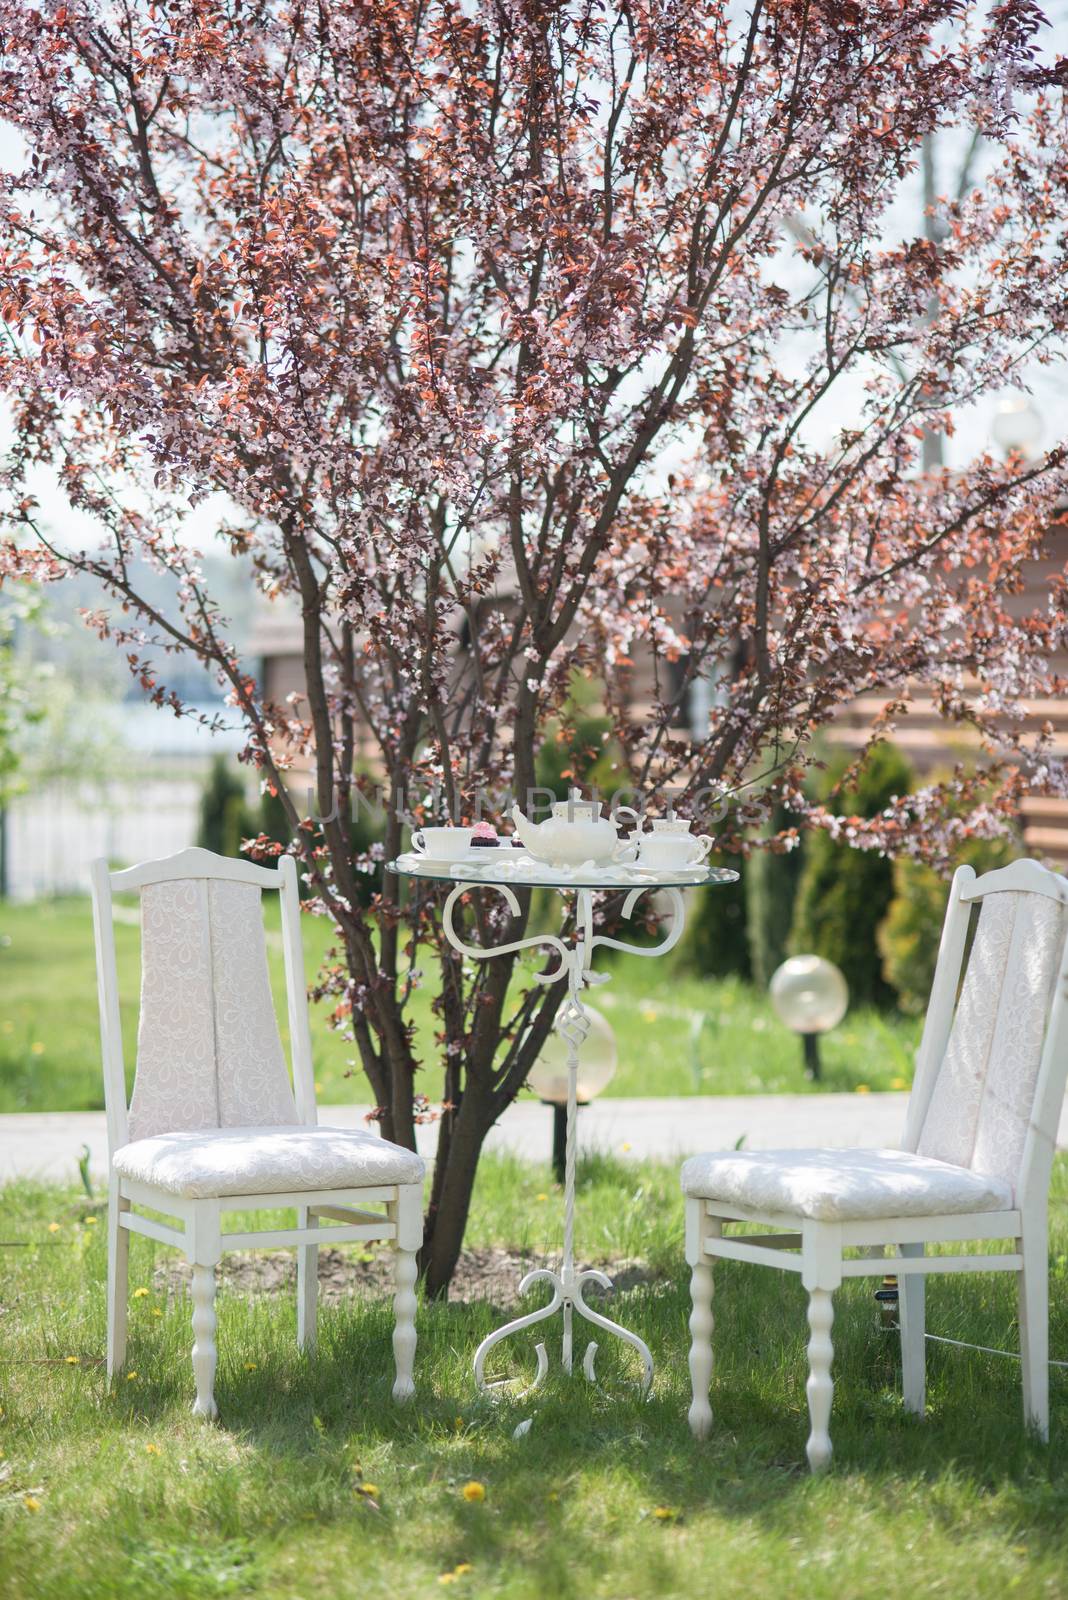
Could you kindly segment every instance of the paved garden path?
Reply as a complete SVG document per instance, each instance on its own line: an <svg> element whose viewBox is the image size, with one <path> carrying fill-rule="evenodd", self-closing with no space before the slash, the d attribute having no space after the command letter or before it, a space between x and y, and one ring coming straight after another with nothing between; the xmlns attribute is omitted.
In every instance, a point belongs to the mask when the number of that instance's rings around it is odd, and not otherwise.
<svg viewBox="0 0 1068 1600"><path fill-rule="evenodd" d="M673 1160L701 1150L733 1147L743 1140L749 1148L785 1148L814 1145L894 1147L903 1131L907 1095L903 1093L766 1095L649 1099L605 1098L580 1113L580 1147L633 1159L650 1158ZM58 1182L78 1181L77 1160L87 1144L93 1178L102 1179L106 1169L106 1132L103 1112L29 1113L0 1116L0 1183L23 1176ZM526 1159L548 1160L553 1122L547 1107L525 1100L510 1107L487 1140L487 1149L513 1152ZM363 1126L364 1106L320 1107L320 1120L324 1125ZM422 1153L432 1154L437 1133L432 1125L418 1129ZM1068 1148L1068 1108L1060 1119L1059 1146Z"/></svg>

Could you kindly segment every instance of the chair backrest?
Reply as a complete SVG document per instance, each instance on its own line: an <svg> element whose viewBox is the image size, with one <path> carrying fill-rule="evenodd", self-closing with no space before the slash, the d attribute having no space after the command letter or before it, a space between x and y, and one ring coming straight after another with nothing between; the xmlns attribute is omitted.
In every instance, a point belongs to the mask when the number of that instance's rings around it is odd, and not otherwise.
<svg viewBox="0 0 1068 1600"><path fill-rule="evenodd" d="M112 874L101 859L91 867L109 1144L113 1150L125 1142L159 1133L225 1127L315 1124L316 1110L301 943L299 899L294 861L283 857L277 870L195 849ZM127 1106L111 896L116 889L141 891L141 988L136 1070L132 1094ZM279 891L293 1077L291 1087L271 996L261 904L262 888Z"/></svg>
<svg viewBox="0 0 1068 1600"><path fill-rule="evenodd" d="M953 880L906 1126L904 1148L1005 1180L1012 1185L1018 1207L1045 1202L1068 1069L1068 952L1068 880L1028 859L978 877L970 867L959 868ZM965 969L965 954L974 908L978 917Z"/></svg>

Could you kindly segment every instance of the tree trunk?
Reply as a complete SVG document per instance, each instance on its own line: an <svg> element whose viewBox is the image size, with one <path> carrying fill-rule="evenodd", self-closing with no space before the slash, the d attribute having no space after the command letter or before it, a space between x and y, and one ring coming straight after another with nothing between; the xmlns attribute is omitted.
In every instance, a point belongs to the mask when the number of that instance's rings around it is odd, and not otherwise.
<svg viewBox="0 0 1068 1600"><path fill-rule="evenodd" d="M485 1108L476 1089L470 1086L465 1091L460 1109L453 1121L445 1166L436 1189L439 1197L427 1219L419 1265L429 1298L445 1298L461 1251L480 1154L488 1126Z"/></svg>

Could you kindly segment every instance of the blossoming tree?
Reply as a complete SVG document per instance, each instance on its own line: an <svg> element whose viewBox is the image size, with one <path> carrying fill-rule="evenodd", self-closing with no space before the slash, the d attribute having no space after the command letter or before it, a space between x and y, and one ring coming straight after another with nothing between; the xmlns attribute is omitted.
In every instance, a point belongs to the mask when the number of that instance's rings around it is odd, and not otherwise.
<svg viewBox="0 0 1068 1600"><path fill-rule="evenodd" d="M953 412L1056 353L1065 322L1063 209L1068 153L1058 67L1043 64L1042 19L1033 5L811 0L575 0L153 0L8 0L0 9L0 115L26 135L27 163L2 183L0 376L14 423L3 478L6 573L45 579L74 568L97 576L111 602L92 617L159 704L183 711L166 678L169 657L191 654L217 675L248 734L247 757L284 799L316 911L335 924L339 956L322 977L392 1139L412 1143L420 1090L445 1104L422 1260L431 1293L449 1285L484 1135L519 1091L551 1025L557 994L516 981L509 958L467 969L437 938L433 894L405 899L391 875L368 905L348 823L362 742L373 746L370 776L467 820L480 793L533 788L538 749L577 669L601 679L633 785L651 798L671 787L680 810L713 793L737 799L721 831L732 844L782 796L798 811L811 734L859 690L884 696L874 740L906 709L913 682L982 735L984 766L913 796L857 833L857 843L938 854L959 831L992 829L1027 785L1064 786L1041 735L1028 749L1014 712L1049 683L1044 661L1063 640L1063 587L1027 616L1009 605L1065 486L1064 451L921 473L921 439L951 432ZM189 508L220 491L235 510L218 529L266 597L292 596L303 628L304 695L272 705L234 648L187 531ZM981 137L983 181L894 227L926 138ZM30 485L44 463L98 534L76 548L42 521ZM409 1016L420 963L436 963L437 1043L418 1042ZM625 707L628 660L640 648L653 660L657 701L638 723ZM678 705L695 680L717 681L706 724L680 738ZM311 760L318 797L311 817L284 786L287 767ZM526 915L477 906L484 938L518 938ZM176 579L170 607L138 588L144 561ZM383 851L401 847L401 820L390 810Z"/></svg>

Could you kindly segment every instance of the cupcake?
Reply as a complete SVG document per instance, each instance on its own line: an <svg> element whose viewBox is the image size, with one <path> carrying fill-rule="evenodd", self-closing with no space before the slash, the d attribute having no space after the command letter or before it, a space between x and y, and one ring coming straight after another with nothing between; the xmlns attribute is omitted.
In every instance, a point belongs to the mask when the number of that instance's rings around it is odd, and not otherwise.
<svg viewBox="0 0 1068 1600"><path fill-rule="evenodd" d="M472 828L470 843L473 848L496 848L499 842L496 829L490 824L484 821L480 821Z"/></svg>

